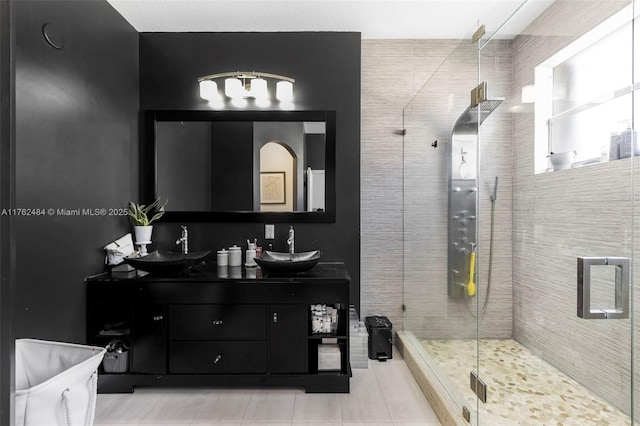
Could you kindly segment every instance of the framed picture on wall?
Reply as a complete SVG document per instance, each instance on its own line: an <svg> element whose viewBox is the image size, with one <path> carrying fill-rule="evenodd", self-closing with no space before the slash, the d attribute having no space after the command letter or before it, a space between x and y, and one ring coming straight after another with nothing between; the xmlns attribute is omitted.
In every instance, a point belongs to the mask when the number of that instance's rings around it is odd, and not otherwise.
<svg viewBox="0 0 640 426"><path fill-rule="evenodd" d="M285 181L285 172L260 172L260 204L286 204Z"/></svg>

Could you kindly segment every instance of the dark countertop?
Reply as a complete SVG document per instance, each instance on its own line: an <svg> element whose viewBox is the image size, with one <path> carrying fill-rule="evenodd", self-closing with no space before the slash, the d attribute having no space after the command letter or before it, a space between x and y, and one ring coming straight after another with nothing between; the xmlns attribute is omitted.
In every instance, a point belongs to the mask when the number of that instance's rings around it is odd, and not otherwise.
<svg viewBox="0 0 640 426"><path fill-rule="evenodd" d="M107 272L85 278L85 282L207 282L236 282L240 283L255 282L267 283L272 282L297 282L302 281L311 282L331 280L350 280L349 275L343 262L320 262L309 271L290 274L264 272L260 267L219 267L214 263L204 263L193 267L186 276L172 277L158 277L141 272L139 276L134 272L128 275L120 272L117 277Z"/></svg>

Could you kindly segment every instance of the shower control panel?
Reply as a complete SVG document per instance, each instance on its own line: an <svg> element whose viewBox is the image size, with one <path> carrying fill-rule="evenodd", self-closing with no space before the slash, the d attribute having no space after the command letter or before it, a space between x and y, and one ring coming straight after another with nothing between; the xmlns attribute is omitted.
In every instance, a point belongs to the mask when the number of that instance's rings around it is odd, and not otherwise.
<svg viewBox="0 0 640 426"><path fill-rule="evenodd" d="M451 190L449 200L449 227L448 231L449 237L448 262L448 296L454 298L461 298L465 297L466 286L470 279L470 269L471 254L476 244L476 224L477 220L476 209L476 200L477 188L475 179L452 179L451 184Z"/></svg>
<svg viewBox="0 0 640 426"><path fill-rule="evenodd" d="M478 171L479 128L491 113L503 102L504 98L488 98L487 83L483 82L472 91L470 104L458 118L453 126L448 154L449 204L448 233L448 296L453 298L473 297L476 293L475 277L471 276L476 268L471 268L472 262L476 263L474 249L476 245L477 229ZM495 201L495 188L491 200Z"/></svg>

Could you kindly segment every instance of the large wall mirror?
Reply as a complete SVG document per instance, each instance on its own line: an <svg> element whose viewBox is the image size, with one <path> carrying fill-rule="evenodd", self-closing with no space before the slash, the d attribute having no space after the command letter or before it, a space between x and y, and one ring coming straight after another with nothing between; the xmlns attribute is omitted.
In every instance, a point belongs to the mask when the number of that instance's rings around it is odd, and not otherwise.
<svg viewBox="0 0 640 426"><path fill-rule="evenodd" d="M143 190L146 202L160 197L169 199L165 221L299 222L335 222L335 111L168 111L156 110L145 113L145 142L141 154Z"/></svg>

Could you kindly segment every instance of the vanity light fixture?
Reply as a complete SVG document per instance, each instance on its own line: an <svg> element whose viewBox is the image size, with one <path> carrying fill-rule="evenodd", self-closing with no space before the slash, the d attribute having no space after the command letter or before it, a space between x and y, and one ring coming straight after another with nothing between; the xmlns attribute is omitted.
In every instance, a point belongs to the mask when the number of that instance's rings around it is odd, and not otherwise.
<svg viewBox="0 0 640 426"><path fill-rule="evenodd" d="M267 79L276 80L275 91L276 99L283 103L289 103L293 102L293 84L296 81L292 78L275 74L259 72L244 72L238 71L213 74L198 78L200 93L200 97L214 103L221 103L223 99L222 95L218 91L218 86L215 79L224 79L224 95L232 100L235 105L243 105L247 98L251 98L255 99L256 105L264 107L270 104L270 100Z"/></svg>

